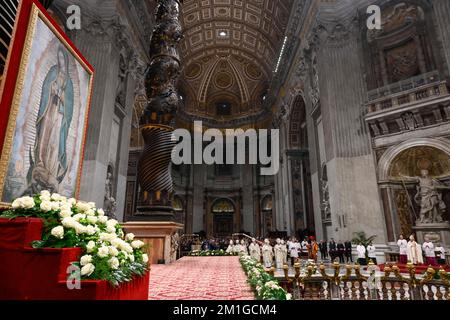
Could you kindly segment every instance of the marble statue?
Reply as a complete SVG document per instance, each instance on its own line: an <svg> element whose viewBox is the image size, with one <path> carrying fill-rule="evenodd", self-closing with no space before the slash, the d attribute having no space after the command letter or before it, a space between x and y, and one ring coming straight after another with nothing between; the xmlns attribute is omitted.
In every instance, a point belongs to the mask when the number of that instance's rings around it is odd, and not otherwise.
<svg viewBox="0 0 450 320"><path fill-rule="evenodd" d="M270 246L270 241L267 239L265 239L265 242L262 248L263 259L264 267L267 268L271 268L273 263L273 249L271 245Z"/></svg>
<svg viewBox="0 0 450 320"><path fill-rule="evenodd" d="M443 212L445 214L446 206L442 198L442 193L438 190L445 189L450 189L437 180L430 177L428 170L421 170L421 177L407 177L402 175L402 177L418 182L417 193L414 198L417 203L420 204L420 215L417 223L424 224L435 223L439 223L443 222Z"/></svg>
<svg viewBox="0 0 450 320"><path fill-rule="evenodd" d="M255 237L254 239L253 237L252 242L249 246L250 256L255 260L259 262L261 258L261 249L258 243L257 244Z"/></svg>
<svg viewBox="0 0 450 320"><path fill-rule="evenodd" d="M113 193L112 188L113 190L113 183L112 174L113 173L109 172L107 174L107 178L105 184L104 208L104 209L108 217L115 219L116 205L116 201L114 197L113 198Z"/></svg>

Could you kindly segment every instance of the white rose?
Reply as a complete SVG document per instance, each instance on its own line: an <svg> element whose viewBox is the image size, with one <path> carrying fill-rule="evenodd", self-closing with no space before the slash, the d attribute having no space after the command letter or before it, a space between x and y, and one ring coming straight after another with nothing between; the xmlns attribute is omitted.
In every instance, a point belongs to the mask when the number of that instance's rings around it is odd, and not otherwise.
<svg viewBox="0 0 450 320"><path fill-rule="evenodd" d="M92 209L90 209L85 212L87 216L95 216L95 211Z"/></svg>
<svg viewBox="0 0 450 320"><path fill-rule="evenodd" d="M77 199L71 198L67 200L67 202L71 207L78 202L75 200Z"/></svg>
<svg viewBox="0 0 450 320"><path fill-rule="evenodd" d="M128 233L127 235L126 233L125 240L129 241L133 241L135 237L136 236L132 233Z"/></svg>
<svg viewBox="0 0 450 320"><path fill-rule="evenodd" d="M111 226L115 227L118 223L118 221L114 219L111 219L107 221L106 224L107 226Z"/></svg>
<svg viewBox="0 0 450 320"><path fill-rule="evenodd" d="M50 192L47 190L42 190L40 193L41 199L43 195L43 197L45 197L50 198L51 196Z"/></svg>
<svg viewBox="0 0 450 320"><path fill-rule="evenodd" d="M132 262L136 261L135 260L135 258L133 254L130 254L128 257L128 259Z"/></svg>
<svg viewBox="0 0 450 320"><path fill-rule="evenodd" d="M98 253L97 254L100 258L104 258L108 256L109 254L109 248L106 246L102 246L98 249Z"/></svg>
<svg viewBox="0 0 450 320"><path fill-rule="evenodd" d="M86 233L89 235L94 235L96 232L96 230L94 226L90 225L89 225L87 226L86 227Z"/></svg>
<svg viewBox="0 0 450 320"><path fill-rule="evenodd" d="M100 233L99 237L101 241L104 241L111 242L118 237L117 236L117 235L113 233L106 233L102 232L104 233Z"/></svg>
<svg viewBox="0 0 450 320"><path fill-rule="evenodd" d="M49 202L51 203L51 207L53 211L61 210L60 209L60 203L58 202Z"/></svg>
<svg viewBox="0 0 450 320"><path fill-rule="evenodd" d="M89 241L87 245L86 246L87 252L89 253L93 252L94 249L96 245L94 241Z"/></svg>
<svg viewBox="0 0 450 320"><path fill-rule="evenodd" d="M98 216L105 216L105 213L103 209L98 209L97 212Z"/></svg>
<svg viewBox="0 0 450 320"><path fill-rule="evenodd" d="M87 203L90 208L95 208L96 206L95 202L89 202Z"/></svg>
<svg viewBox="0 0 450 320"><path fill-rule="evenodd" d="M107 216L99 216L98 218L98 222L104 224L108 221L108 220Z"/></svg>
<svg viewBox="0 0 450 320"><path fill-rule="evenodd" d="M81 275L84 276L89 276L94 272L95 268L95 266L93 264L89 263L88 264L82 267L81 271Z"/></svg>
<svg viewBox="0 0 450 320"><path fill-rule="evenodd" d="M143 254L142 256L143 260L144 263L148 263L149 259L147 254Z"/></svg>
<svg viewBox="0 0 450 320"><path fill-rule="evenodd" d="M288 293L286 295L286 300L292 300L292 294Z"/></svg>
<svg viewBox="0 0 450 320"><path fill-rule="evenodd" d="M111 257L113 258L109 259L108 263L112 269L118 269L120 264L118 259L115 257Z"/></svg>
<svg viewBox="0 0 450 320"><path fill-rule="evenodd" d="M111 241L111 245L117 248L121 248L123 243L123 240L119 238L116 238Z"/></svg>
<svg viewBox="0 0 450 320"><path fill-rule="evenodd" d="M114 226L108 225L106 229L106 231L110 233L114 233L116 232L116 228Z"/></svg>
<svg viewBox="0 0 450 320"><path fill-rule="evenodd" d="M45 212L51 211L52 209L52 203L49 201L43 201L40 205L40 209Z"/></svg>
<svg viewBox="0 0 450 320"><path fill-rule="evenodd" d="M61 197L58 193L53 193L51 196L51 200L58 201L60 201Z"/></svg>
<svg viewBox="0 0 450 320"><path fill-rule="evenodd" d="M22 205L21 200L17 199L15 199L12 203L12 208L14 209L18 209L22 207Z"/></svg>
<svg viewBox="0 0 450 320"><path fill-rule="evenodd" d="M64 238L64 228L61 226L56 226L58 227L54 227L51 231L51 235L57 238L62 239Z"/></svg>
<svg viewBox="0 0 450 320"><path fill-rule="evenodd" d="M64 227L69 228L74 228L77 222L71 217L65 217L67 218L63 218L62 222L61 222Z"/></svg>
<svg viewBox="0 0 450 320"><path fill-rule="evenodd" d="M23 208L28 209L33 208L35 205L34 199L31 197L27 196L22 198L22 202Z"/></svg>
<svg viewBox="0 0 450 320"><path fill-rule="evenodd" d="M74 228L77 235L80 234L88 233L87 232L87 227L79 223L76 223Z"/></svg>
<svg viewBox="0 0 450 320"><path fill-rule="evenodd" d="M123 230L122 229L118 229L117 232L118 236L122 238L123 238L124 234Z"/></svg>
<svg viewBox="0 0 450 320"><path fill-rule="evenodd" d="M78 210L84 212L90 209L90 207L87 203L83 202L79 201L81 202L77 202L76 205L75 205Z"/></svg>
<svg viewBox="0 0 450 320"><path fill-rule="evenodd" d="M75 219L75 221L80 221L81 219L85 219L86 217L86 215L84 214L77 214L73 216L73 219Z"/></svg>
<svg viewBox="0 0 450 320"><path fill-rule="evenodd" d="M96 216L92 216L88 215L87 217L87 221L91 224L96 224L96 223L98 219Z"/></svg>
<svg viewBox="0 0 450 320"><path fill-rule="evenodd" d="M145 245L145 243L139 240L136 240L132 242L131 245L133 248L138 249L139 249Z"/></svg>
<svg viewBox="0 0 450 320"><path fill-rule="evenodd" d="M84 266L92 262L92 256L90 255L85 255L81 257L80 262L81 265Z"/></svg>
<svg viewBox="0 0 450 320"><path fill-rule="evenodd" d="M72 211L70 210L61 210L59 214L60 217L63 218L71 217L72 213Z"/></svg>
<svg viewBox="0 0 450 320"><path fill-rule="evenodd" d="M119 252L116 248L117 247L111 246L107 247L109 248L109 254L112 256L116 256L120 253Z"/></svg>
<svg viewBox="0 0 450 320"><path fill-rule="evenodd" d="M131 254L133 253L133 249L131 245L127 243L123 243L122 247L121 245L121 250Z"/></svg>

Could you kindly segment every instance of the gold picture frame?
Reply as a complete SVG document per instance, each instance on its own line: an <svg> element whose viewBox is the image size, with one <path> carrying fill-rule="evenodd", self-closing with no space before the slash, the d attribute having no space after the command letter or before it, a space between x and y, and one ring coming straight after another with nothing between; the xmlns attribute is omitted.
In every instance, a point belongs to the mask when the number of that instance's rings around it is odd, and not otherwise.
<svg viewBox="0 0 450 320"><path fill-rule="evenodd" d="M59 105L57 115L62 114L65 126L58 138L58 161L66 160L64 176L68 174L67 178L70 182L65 182L63 192L57 191L66 196L78 197L79 193L86 137L94 75L94 70L50 17L32 1L30 7L30 12L20 63L17 70L17 78L9 111L9 115L0 160L0 206L7 207L12 202L11 196L12 192L8 191L8 196L5 200L5 184L9 182L8 172L12 165L14 148L21 142L25 143L25 137L20 141L20 135L26 132L23 123L29 124L33 115L37 120L44 116L40 114L44 96L45 82L51 71L58 70L55 78L48 89L48 105L52 104L49 99ZM25 111L20 109L24 106L23 99L27 98L31 101L31 96L38 96L30 89L34 86L39 88L39 84L34 84L35 80L31 79L31 76L46 69L40 65L51 64L45 60L51 58L56 61L56 69L50 69L45 80L40 88L42 92L38 101L39 106L34 105L31 113L21 116ZM21 159L24 170L22 174L28 171L28 178L32 161L31 146L29 145L28 169L23 158ZM57 99L49 93L57 89L64 92L61 95L65 100ZM67 149L69 137L72 155L69 171L67 162L69 158ZM53 87L62 77L63 89ZM38 144L51 146L52 141L43 141ZM42 64L31 65L31 57ZM72 95L68 94L69 82L72 86ZM35 152L38 138L35 137L33 148ZM64 130L66 141L61 140ZM72 80L75 73L79 78ZM62 170L59 162L58 173ZM50 114L49 109L45 109L46 114ZM42 51L42 56L37 55L39 51ZM75 114L78 126L74 124L75 120ZM61 149L64 149L64 153L61 157ZM73 184L73 191L68 192ZM72 104L72 109L66 106ZM70 121L64 118L70 116ZM18 119L22 124L18 126ZM59 175L57 181L61 183ZM52 134L46 136L53 138ZM39 98L34 98L34 103ZM40 130L36 129L35 135ZM50 34L45 28L49 28ZM37 34L38 28L41 34ZM61 104L64 108L61 112ZM43 49L44 44L48 46ZM45 41L41 37L46 37ZM78 105L79 110L75 110ZM7 77L4 81L8 81Z"/></svg>

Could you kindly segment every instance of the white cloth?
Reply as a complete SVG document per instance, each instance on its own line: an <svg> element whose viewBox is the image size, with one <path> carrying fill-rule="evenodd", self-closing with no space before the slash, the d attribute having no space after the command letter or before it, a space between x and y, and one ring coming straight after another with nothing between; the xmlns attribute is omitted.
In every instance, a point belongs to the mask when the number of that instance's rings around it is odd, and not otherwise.
<svg viewBox="0 0 450 320"><path fill-rule="evenodd" d="M282 243L280 246L281 246L281 250L283 254L283 265L286 264L287 264L287 256L288 250L286 245Z"/></svg>
<svg viewBox="0 0 450 320"><path fill-rule="evenodd" d="M268 244L264 244L262 248L263 259L264 267L266 268L270 268L272 267L273 259L273 250L272 246Z"/></svg>
<svg viewBox="0 0 450 320"><path fill-rule="evenodd" d="M433 243L431 242L424 242L422 246L423 246L423 250L426 257L435 257L435 248Z"/></svg>
<svg viewBox="0 0 450 320"><path fill-rule="evenodd" d="M275 261L276 267L277 269L281 269L283 268L284 258L284 253L281 244L276 244L274 247Z"/></svg>
<svg viewBox="0 0 450 320"><path fill-rule="evenodd" d="M445 253L446 253L445 249L441 246L437 247L436 246L435 251L440 253L438 253L438 258L445 260Z"/></svg>
<svg viewBox="0 0 450 320"><path fill-rule="evenodd" d="M259 262L261 258L261 251L260 246L256 243L251 243L249 247L250 255L253 259Z"/></svg>
<svg viewBox="0 0 450 320"><path fill-rule="evenodd" d="M366 248L362 245L358 245L356 249L357 251L358 260L360 258L365 259L366 257Z"/></svg>
<svg viewBox="0 0 450 320"><path fill-rule="evenodd" d="M307 252L308 250L308 242L306 241L302 241L301 246L301 248L303 252Z"/></svg>
<svg viewBox="0 0 450 320"><path fill-rule="evenodd" d="M374 245L370 245L367 247L368 257L371 258L376 258L376 249Z"/></svg>
<svg viewBox="0 0 450 320"><path fill-rule="evenodd" d="M408 261L409 261L414 264L423 264L422 248L421 247L416 241L409 241L407 247L407 255Z"/></svg>
<svg viewBox="0 0 450 320"><path fill-rule="evenodd" d="M399 248L399 254L402 255L407 255L407 243L406 239L399 239L397 243L397 244Z"/></svg>
<svg viewBox="0 0 450 320"><path fill-rule="evenodd" d="M291 258L298 258L299 256L299 250L301 249L300 247L300 243L296 242L291 242L289 246L289 250Z"/></svg>
<svg viewBox="0 0 450 320"><path fill-rule="evenodd" d="M230 254L234 252L234 246L235 245L231 244L227 247L226 252Z"/></svg>

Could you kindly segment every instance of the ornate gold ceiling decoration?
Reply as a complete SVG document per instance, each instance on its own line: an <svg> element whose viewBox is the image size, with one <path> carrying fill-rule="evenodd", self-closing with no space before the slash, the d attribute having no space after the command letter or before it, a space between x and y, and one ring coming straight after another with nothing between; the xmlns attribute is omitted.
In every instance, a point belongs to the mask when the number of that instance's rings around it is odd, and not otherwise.
<svg viewBox="0 0 450 320"><path fill-rule="evenodd" d="M233 97L232 103L238 103L233 108L233 116L240 117L258 112L262 104L261 98L267 89L273 73L281 47L293 2L293 0L185 0L183 4L183 28L185 37L181 44L184 69L181 82L182 90L186 98L186 112L198 115L213 116L214 103L219 100Z"/></svg>

